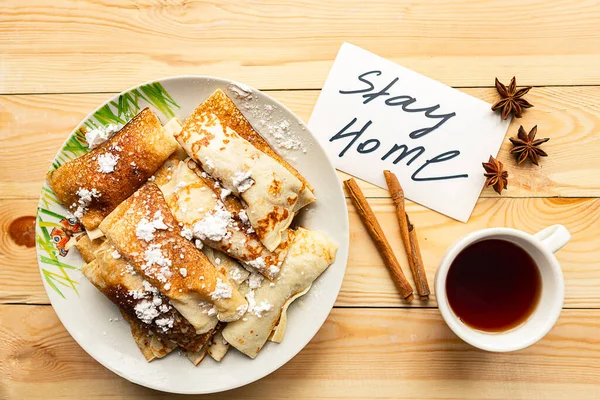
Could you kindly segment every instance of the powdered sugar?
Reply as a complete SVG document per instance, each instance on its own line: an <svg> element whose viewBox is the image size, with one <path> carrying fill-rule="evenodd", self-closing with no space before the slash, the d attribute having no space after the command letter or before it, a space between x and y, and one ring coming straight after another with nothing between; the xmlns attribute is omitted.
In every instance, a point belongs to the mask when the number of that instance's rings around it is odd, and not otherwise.
<svg viewBox="0 0 600 400"><path fill-rule="evenodd" d="M128 293L133 299L143 299L146 295L144 291L140 290L129 290Z"/></svg>
<svg viewBox="0 0 600 400"><path fill-rule="evenodd" d="M116 250L114 250L111 254L114 259L117 259L121 258L121 254Z"/></svg>
<svg viewBox="0 0 600 400"><path fill-rule="evenodd" d="M186 277L187 275L187 269L185 268L181 268L180 267L179 272L182 277Z"/></svg>
<svg viewBox="0 0 600 400"><path fill-rule="evenodd" d="M168 227L164 222L162 214L163 213L159 210L154 214L152 223L153 223L154 228L158 230L163 230L168 229Z"/></svg>
<svg viewBox="0 0 600 400"><path fill-rule="evenodd" d="M125 271L121 272L121 276L123 276L124 272L126 272L132 275L136 275L135 269L134 268L132 264L128 263L126 263L125 266ZM113 256L114 258L114 255Z"/></svg>
<svg viewBox="0 0 600 400"><path fill-rule="evenodd" d="M248 217L245 210L244 211L243 209L238 212L238 216L241 222L245 224L247 224L249 221Z"/></svg>
<svg viewBox="0 0 600 400"><path fill-rule="evenodd" d="M303 152L307 152L302 143L298 137L293 135L290 131L290 122L286 120L282 120L278 122L273 124L267 125L268 131L270 136L275 140L276 146L286 150L302 150Z"/></svg>
<svg viewBox="0 0 600 400"><path fill-rule="evenodd" d="M214 163L210 158L206 157L204 160L203 164L202 162L203 169L207 169L209 172L213 171L215 167Z"/></svg>
<svg viewBox="0 0 600 400"><path fill-rule="evenodd" d="M204 301L200 301L199 304L200 309L203 314L207 314L208 316L212 316L216 315L218 311L215 305L211 303Z"/></svg>
<svg viewBox="0 0 600 400"><path fill-rule="evenodd" d="M146 266L158 265L161 266L171 266L172 262L167 258L163 254L161 250L159 245L153 244L144 252L144 257L146 261Z"/></svg>
<svg viewBox="0 0 600 400"><path fill-rule="evenodd" d="M168 226L164 223L162 213L159 209L154 215L152 221L149 221L144 217L138 224L136 228L136 235L138 238L148 242L154 239L154 232L157 230L163 230L168 229Z"/></svg>
<svg viewBox="0 0 600 400"><path fill-rule="evenodd" d="M167 282L172 275L170 268L172 261L163 255L159 244L152 244L144 251L144 258L146 262L140 268L145 271L145 274L156 279L161 283L165 284L164 289L169 290L171 284Z"/></svg>
<svg viewBox="0 0 600 400"><path fill-rule="evenodd" d="M151 324L156 317L160 314L158 310L154 305L152 301L144 299L136 304L134 308L137 318L143 322L147 324Z"/></svg>
<svg viewBox="0 0 600 400"><path fill-rule="evenodd" d="M244 262L247 264L247 265L253 268L261 271L265 269L266 268L266 264L265 260L261 257L257 257L256 259Z"/></svg>
<svg viewBox="0 0 600 400"><path fill-rule="evenodd" d="M251 177L253 171L250 170L246 171L236 171L232 179L232 183L236 189L238 193L242 193L249 189L255 182Z"/></svg>
<svg viewBox="0 0 600 400"><path fill-rule="evenodd" d="M252 89L243 85L237 84L233 84L229 86L229 90L239 101L240 108L256 120L255 128L260 127L265 129L258 130L261 135L270 138L269 143L280 149L288 151L301 151L306 153L306 149L300 137L294 134L291 130L291 124L286 118L278 118L274 116L276 109L273 105L267 104L261 107L258 100L258 96L254 94Z"/></svg>
<svg viewBox="0 0 600 400"><path fill-rule="evenodd" d="M278 274L280 270L280 268L274 265L273 265L269 267L269 273L274 276Z"/></svg>
<svg viewBox="0 0 600 400"><path fill-rule="evenodd" d="M243 316L246 313L248 309L248 304L241 304L243 305L238 306L236 310L237 310L239 316Z"/></svg>
<svg viewBox="0 0 600 400"><path fill-rule="evenodd" d="M80 187L76 193L79 198L77 204L74 203L72 206L76 206L77 207L74 212L74 216L81 220L84 213L86 213L89 206L93 198L97 198L102 195L94 188L90 190Z"/></svg>
<svg viewBox="0 0 600 400"><path fill-rule="evenodd" d="M157 289L151 285L147 281L143 281L144 290L130 290L128 293L134 300L141 300L133 308L138 319L147 324L151 324L154 323L162 332L166 332L174 326L174 315L166 316L164 314L169 312L172 307L165 303L159 294Z"/></svg>
<svg viewBox="0 0 600 400"><path fill-rule="evenodd" d="M216 307L216 306L213 305L206 313L208 316L212 316L216 315L218 311Z"/></svg>
<svg viewBox="0 0 600 400"><path fill-rule="evenodd" d="M148 282L149 281L144 280L142 283L144 290L154 294L158 293L158 289Z"/></svg>
<svg viewBox="0 0 600 400"><path fill-rule="evenodd" d="M234 281L238 284L242 283L246 278L246 273L237 265L228 271L228 277Z"/></svg>
<svg viewBox="0 0 600 400"><path fill-rule="evenodd" d="M211 299L215 300L220 299L224 299L231 298L232 296L232 288L229 284L224 282L219 278L217 278L217 282L215 288L215 289L211 294Z"/></svg>
<svg viewBox="0 0 600 400"><path fill-rule="evenodd" d="M174 318L170 317L172 318L158 318L154 321L157 327L161 328L161 330L166 331L174 326Z"/></svg>
<svg viewBox="0 0 600 400"><path fill-rule="evenodd" d="M97 160L99 167L98 172L105 173L110 173L114 172L117 163L120 157L109 152L104 154L98 155Z"/></svg>
<svg viewBox="0 0 600 400"><path fill-rule="evenodd" d="M223 188L224 189L221 189L220 198L223 202L232 192L230 190L226 189Z"/></svg>
<svg viewBox="0 0 600 400"><path fill-rule="evenodd" d="M111 138L115 133L121 129L121 126L116 125L112 124L108 124L107 126L93 129L86 132L85 135L86 142L88 143L88 148L91 150L97 147Z"/></svg>
<svg viewBox="0 0 600 400"><path fill-rule="evenodd" d="M154 237L153 233L155 232L155 228L151 222L144 218L138 224L136 228L136 236L140 239L147 241L151 241Z"/></svg>
<svg viewBox="0 0 600 400"><path fill-rule="evenodd" d="M263 313L269 311L273 307L268 301L264 300L257 304L255 297L255 292L252 290L246 294L246 298L248 302L248 307L247 312L253 313L256 317L261 318Z"/></svg>
<svg viewBox="0 0 600 400"><path fill-rule="evenodd" d="M248 278L248 284L250 288L251 289L255 289L259 288L262 284L264 277L259 273L255 272L251 272L250 276Z"/></svg>
<svg viewBox="0 0 600 400"><path fill-rule="evenodd" d="M184 227L181 231L181 236L191 241L193 238L193 230L188 227Z"/></svg>
<svg viewBox="0 0 600 400"><path fill-rule="evenodd" d="M161 313L164 313L168 312L171 308L169 305L165 304L161 304L158 308Z"/></svg>
<svg viewBox="0 0 600 400"><path fill-rule="evenodd" d="M215 208L200 221L193 225L193 233L195 237L203 240L207 239L213 241L219 241L223 239L228 232L228 228L232 223L232 214L225 209L222 203L219 203Z"/></svg>

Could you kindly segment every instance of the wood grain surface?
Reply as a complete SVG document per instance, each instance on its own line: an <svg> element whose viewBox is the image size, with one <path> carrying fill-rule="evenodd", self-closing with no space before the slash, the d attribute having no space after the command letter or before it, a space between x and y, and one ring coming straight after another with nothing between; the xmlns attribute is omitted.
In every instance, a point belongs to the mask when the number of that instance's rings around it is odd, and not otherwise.
<svg viewBox="0 0 600 400"><path fill-rule="evenodd" d="M416 399L433 398L456 399L546 399L573 398L579 400L596 400L600 395L600 388L595 380L600 369L600 310L564 310L555 328L535 346L512 354L497 354L478 351L458 339L443 322L437 310L385 309L334 309L324 326L306 348L287 364L270 376L243 388L210 396L168 396L168 398L227 399ZM79 392L83 398L132 399L165 399L168 395L129 383L98 364L73 341L49 306L3 305L0 309L0 354L4 355L0 368L0 393L11 399L69 399Z"/></svg>
<svg viewBox="0 0 600 400"><path fill-rule="evenodd" d="M435 272L444 252L455 240L472 231L490 227L512 227L534 233L554 223L560 222L572 233L572 240L556 254L562 267L566 282L565 307L600 307L600 270L598 263L600 259L600 198L523 198L517 199L485 198L479 200L467 225L407 201L407 210L414 225L418 227L418 236L427 275L432 289ZM344 283L336 304L340 306L373 307L391 307L408 306L401 299L380 256L357 215L351 202L347 199L350 221L350 252ZM42 286L36 258L32 249L16 245L6 232L10 222L22 216L34 215L38 199L0 199L0 282L0 303L16 303L48 304L48 299ZM374 198L369 201L409 281L414 285L398 229L394 206L391 199ZM415 298L410 307L436 307L435 292L430 301L422 302Z"/></svg>
<svg viewBox="0 0 600 400"><path fill-rule="evenodd" d="M66 0L5 0L0 22L3 27L4 57L0 75L14 77L5 81L1 93L38 93L120 91L129 86L168 75L193 74L226 76L263 89L300 89L321 87L341 43L348 40L416 71L453 86L490 86L494 76L507 77L517 74L522 84L543 85L587 85L600 83L600 25L600 7L596 1L551 0L416 1L406 0L364 1L360 0L236 1L139 0L134 2L111 0L80 1Z"/></svg>
<svg viewBox="0 0 600 400"><path fill-rule="evenodd" d="M35 215L39 192L46 170L64 139L87 114L117 92L151 79L182 74L213 75L234 79L267 91L307 121L341 43L348 41L491 103L498 99L493 84L495 76L505 83L516 75L518 84L535 86L526 97L536 106L526 111L522 119L513 120L506 137L515 136L520 124L528 130L538 124L538 136L552 139L542 147L550 154L539 166L516 166L506 138L498 155L510 174L509 189L500 197L490 189L484 189L468 224L457 222L409 201L406 208L416 228L431 289L435 271L445 249L462 235L481 228L507 226L533 233L556 222L567 226L573 238L557 255L565 275L566 295L562 316L552 331L536 345L512 354L488 354L464 344L445 326L436 308L435 293L427 304L416 300L409 307L401 301L387 271L349 202L351 247L346 276L334 310L319 333L300 354L272 375L247 386L222 394L184 398L213 399L576 399L600 399L600 2L593 0L375 0L304 0L222 1L186 0L3 0L0 21L0 400L43 399L184 399L134 385L107 370L87 355L67 333L51 308L41 282L34 249L17 245L7 232L11 223L19 217ZM358 181L409 278L408 267L388 192L365 182Z"/></svg>
<svg viewBox="0 0 600 400"><path fill-rule="evenodd" d="M579 87L533 88L527 98L536 106L526 111L522 119L513 119L506 137L515 137L520 124L529 130L534 125L538 125L538 137L550 137L550 141L542 146L550 156L541 160L540 167L530 164L523 164L517 167L513 156L509 154L511 143L505 140L498 157L505 165L509 173L509 189L503 193L503 197L575 196L579 197L600 196L600 137L597 133L600 129L600 86ZM0 168L4 173L0 175L0 192L4 198L38 197L42 180L54 156L67 136L87 114L108 99L113 94L64 94L60 95L10 95L0 96ZM320 91L269 91L271 95L293 110L303 120L307 122ZM462 91L492 103L498 96L493 88L475 88ZM388 191L361 181L361 188L368 197L389 197ZM496 193L488 187L482 193L482 197L497 197ZM37 154L35 158L27 156L33 153ZM343 179L347 174L340 173Z"/></svg>

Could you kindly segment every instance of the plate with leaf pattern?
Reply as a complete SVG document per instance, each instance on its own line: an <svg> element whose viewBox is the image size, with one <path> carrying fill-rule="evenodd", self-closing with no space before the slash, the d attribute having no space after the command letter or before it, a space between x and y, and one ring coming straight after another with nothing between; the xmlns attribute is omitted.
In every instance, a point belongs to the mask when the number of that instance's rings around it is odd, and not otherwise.
<svg viewBox="0 0 600 400"><path fill-rule="evenodd" d="M330 236L340 246L334 263L315 281L310 291L290 307L285 337L281 344L268 343L254 360L231 350L219 364L208 357L196 367L176 351L162 359L147 362L133 340L128 325L122 318L118 309L85 278L80 271L83 261L76 249L66 250L65 245L70 238L81 233L83 229L79 222L61 205L47 182L43 185L37 211L36 238L37 255L41 277L53 307L64 326L81 347L100 363L117 374L135 383L162 391L193 394L218 392L242 386L266 376L287 362L305 347L325 321L332 308L341 286L347 261L349 236L346 204L341 186L334 168L316 139L301 120L286 107L265 93L238 83L220 78L196 76L183 76L157 80L134 87L112 97L89 114L70 134L52 162L50 171L86 153L88 149L84 134L85 130L113 125L122 126L145 107L150 107L164 123L174 117L182 121L206 98L219 88L226 92L255 128L271 145L280 154L312 183L318 200L299 215L300 223L303 227L322 231ZM281 127L295 142L281 142ZM270 111L267 119L263 112L266 108Z"/></svg>

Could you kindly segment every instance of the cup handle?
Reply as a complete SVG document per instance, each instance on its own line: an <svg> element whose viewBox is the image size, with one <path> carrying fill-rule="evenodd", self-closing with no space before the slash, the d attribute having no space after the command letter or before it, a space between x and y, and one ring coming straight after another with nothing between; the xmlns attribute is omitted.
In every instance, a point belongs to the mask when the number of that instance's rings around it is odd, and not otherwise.
<svg viewBox="0 0 600 400"><path fill-rule="evenodd" d="M570 232L563 226L558 224L546 228L540 231L533 235L536 238L541 241L544 246L553 253L557 251L565 245L570 240L571 236Z"/></svg>

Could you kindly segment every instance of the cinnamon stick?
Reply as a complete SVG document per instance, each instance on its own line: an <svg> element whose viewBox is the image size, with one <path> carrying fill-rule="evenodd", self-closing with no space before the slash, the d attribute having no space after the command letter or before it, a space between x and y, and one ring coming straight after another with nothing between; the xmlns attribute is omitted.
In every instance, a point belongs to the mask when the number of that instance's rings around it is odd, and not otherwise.
<svg viewBox="0 0 600 400"><path fill-rule="evenodd" d="M409 264L415 283L419 295L422 301L429 298L430 291L419 248L416 232L405 210L405 199L403 190L395 174L385 169L384 174L388 187L390 193L396 207L397 218L399 223L401 236L407 256Z"/></svg>
<svg viewBox="0 0 600 400"><path fill-rule="evenodd" d="M402 270L399 263L394 254L374 214L362 192L354 179L344 180L344 185L357 211L360 218L367 229L379 252L383 259L402 298L410 303L414 299L413 291Z"/></svg>

